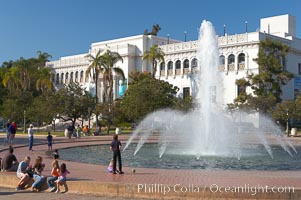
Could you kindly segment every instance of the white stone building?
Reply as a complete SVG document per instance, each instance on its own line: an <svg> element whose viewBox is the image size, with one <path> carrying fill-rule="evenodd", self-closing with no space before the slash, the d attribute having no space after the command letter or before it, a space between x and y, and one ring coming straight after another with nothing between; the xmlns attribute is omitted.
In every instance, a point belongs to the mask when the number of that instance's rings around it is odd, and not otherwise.
<svg viewBox="0 0 301 200"><path fill-rule="evenodd" d="M198 41L192 41L184 42L161 37L146 35L138 35L124 38L100 42L91 44L91 48L85 54L63 57L56 61L49 62L45 65L52 68L55 75L54 80L57 86L74 81L80 82L84 86L92 91L94 85L90 78L86 78L85 72L90 62L84 56L90 54L95 55L99 49L108 49L119 53L123 58L123 62L117 62L116 67L122 68L127 80L129 75L133 70L144 71L151 71L151 64L142 60L143 53L147 50L154 44L158 44L165 54L165 63L158 63L157 66L156 78L167 81L172 84L180 88L178 96L194 95L191 78L198 67L196 55ZM278 16L260 19L260 31L254 32L247 32L240 34L222 36L218 37L218 41L220 52L220 70L223 75L224 87L225 103L231 103L238 94L238 89L235 83L236 80L246 76L249 73L258 73L258 65L254 60L257 56L259 48L259 43L267 37L283 42L291 48L287 56L284 67L295 75L295 79L291 81L283 89L283 99L290 99L294 97L294 89L301 91L301 39L296 38L296 21L295 17L288 15ZM114 76L115 84L114 93L114 97L118 99L120 88L119 83L120 77ZM98 96L102 99L102 87L99 83L100 87Z"/></svg>

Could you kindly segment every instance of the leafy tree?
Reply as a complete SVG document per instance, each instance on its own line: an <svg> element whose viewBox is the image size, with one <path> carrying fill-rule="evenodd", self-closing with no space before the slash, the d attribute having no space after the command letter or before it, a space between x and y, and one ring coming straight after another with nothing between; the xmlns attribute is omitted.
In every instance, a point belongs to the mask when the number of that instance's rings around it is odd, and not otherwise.
<svg viewBox="0 0 301 200"><path fill-rule="evenodd" d="M147 115L147 114L159 109L167 108L171 108L175 106L176 100L176 94L179 89L175 86L172 85L167 82L160 80L152 78L151 74L145 73L135 72L130 75L130 78L133 80L121 101L121 109L123 113L127 116L129 120L133 120L136 121L141 119Z"/></svg>
<svg viewBox="0 0 301 200"><path fill-rule="evenodd" d="M239 94L237 98L233 102L240 102L244 104L249 104L251 108L256 109L260 109L261 113L266 113L274 107L281 101L282 90L281 89L282 86L287 84L289 80L293 79L293 74L285 70L285 59L287 54L289 50L288 46L277 41L272 40L268 38L266 40L260 42L259 47L258 58L254 60L258 63L259 70L259 74L252 74L248 76L237 81L236 83L238 86L242 86L251 87L253 91L254 96L243 93Z"/></svg>
<svg viewBox="0 0 301 200"><path fill-rule="evenodd" d="M143 56L143 60L148 59L149 61L152 65L152 76L154 79L156 72L157 68L157 64L156 60L165 62L164 61L164 55L165 55L163 51L159 48L157 44L154 44L150 49L150 50L144 52Z"/></svg>
<svg viewBox="0 0 301 200"><path fill-rule="evenodd" d="M94 108L95 106L95 99L83 88L77 83L74 82L67 85L62 89L57 92L55 97L56 99L58 111L57 119L58 117L64 121L71 121L74 126L76 119L80 118L83 116L87 117L89 114L88 112L89 108Z"/></svg>
<svg viewBox="0 0 301 200"><path fill-rule="evenodd" d="M41 125L42 123L51 124L53 119L54 119L59 111L59 107L57 105L57 99L55 93L51 91L47 91L49 92L45 92L41 95L35 98L32 104L28 110L26 110L27 118L29 120L32 122L36 122L36 125Z"/></svg>

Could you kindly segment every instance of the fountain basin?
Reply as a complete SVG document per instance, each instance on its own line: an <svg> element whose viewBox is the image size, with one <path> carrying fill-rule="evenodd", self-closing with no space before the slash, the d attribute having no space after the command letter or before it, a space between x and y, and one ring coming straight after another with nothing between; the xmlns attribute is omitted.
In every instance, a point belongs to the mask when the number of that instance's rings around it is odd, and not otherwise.
<svg viewBox="0 0 301 200"><path fill-rule="evenodd" d="M274 155L274 159L271 158L262 145L253 144L243 148L242 155L240 158L223 155L201 155L198 161L192 152L182 152L179 155L179 145L171 146L161 159L159 156L159 145L152 143L146 143L134 157L134 153L137 144L130 145L122 154L122 162L123 166L134 167L152 168L173 169L194 169L217 170L301 170L301 154L294 154L292 158L285 152L281 146L275 145L271 145ZM112 157L112 153L109 149L109 145L99 145L97 146L90 146L69 148L60 150L61 159L79 162L107 165ZM296 147L297 151L301 151L301 146Z"/></svg>

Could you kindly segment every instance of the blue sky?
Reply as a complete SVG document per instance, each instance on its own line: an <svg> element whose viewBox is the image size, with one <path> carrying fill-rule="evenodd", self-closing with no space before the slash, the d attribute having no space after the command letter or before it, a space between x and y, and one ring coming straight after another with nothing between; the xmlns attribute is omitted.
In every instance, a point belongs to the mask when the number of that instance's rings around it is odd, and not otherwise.
<svg viewBox="0 0 301 200"><path fill-rule="evenodd" d="M297 36L301 38L301 0L254 0L250 1L236 0L188 0L184 1L160 0L153 0L149 1L139 0L43 0L0 0L0 66L4 61L15 60L23 57L25 58L36 57L39 50L51 54L54 60L59 59L59 57L83 53L87 53L91 43L124 37L142 34L146 28L151 30L153 24L159 24L162 29L158 35L164 37L169 33L171 38L180 40L184 40L184 31L187 31L187 40L196 40L198 36L198 30L201 23L204 19L211 21L215 27L217 34L223 35L223 25L226 24L228 34L242 33L245 29L245 21L248 20L248 30L252 32L259 28L259 24L260 18L277 15L288 14L296 16L297 24Z"/></svg>

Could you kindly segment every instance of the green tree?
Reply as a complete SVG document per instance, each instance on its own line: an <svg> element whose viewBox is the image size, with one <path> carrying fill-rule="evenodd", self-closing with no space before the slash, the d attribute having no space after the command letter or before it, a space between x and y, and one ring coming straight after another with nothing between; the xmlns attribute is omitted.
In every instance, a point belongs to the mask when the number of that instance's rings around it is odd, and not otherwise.
<svg viewBox="0 0 301 200"><path fill-rule="evenodd" d="M89 108L94 108L95 106L95 99L83 88L77 83L74 82L67 85L62 89L57 92L55 97L56 99L57 104L58 112L57 118L61 119L64 121L71 121L74 126L76 119L81 118L83 116L87 117L89 114L88 112Z"/></svg>
<svg viewBox="0 0 301 200"><path fill-rule="evenodd" d="M152 76L154 79L157 69L157 62L156 60L165 62L164 61L164 55L165 55L163 51L159 48L157 44L154 44L150 49L150 50L144 52L143 56L143 60L148 59L152 66Z"/></svg>
<svg viewBox="0 0 301 200"><path fill-rule="evenodd" d="M103 63L103 59L101 54L102 52L102 50L99 50L94 57L92 54L89 54L86 56L91 62L89 66L86 71L86 77L91 77L95 84L95 89L96 93L95 98L95 102L97 105L98 101L98 85L99 75L102 71L101 65L102 67Z"/></svg>
<svg viewBox="0 0 301 200"><path fill-rule="evenodd" d="M124 61L118 52L112 52L108 49L102 56L103 62L101 74L102 74L103 80L102 78L104 88L103 93L104 91L104 103L108 104L108 113L104 119L107 120L108 132L107 132L109 135L109 130L111 125L112 119L112 110L114 105L113 102L113 92L114 84L113 73L121 77L124 82L125 77L122 69L116 66L117 62L120 61Z"/></svg>
<svg viewBox="0 0 301 200"><path fill-rule="evenodd" d="M138 121L147 115L147 114L159 109L168 108L174 108L176 101L176 95L179 89L175 86L172 85L167 82L153 78L149 73L143 73L135 72L130 75L130 77L133 81L131 83L122 100L121 101L121 110L128 118L130 120Z"/></svg>
<svg viewBox="0 0 301 200"><path fill-rule="evenodd" d="M252 74L244 78L237 81L236 84L239 86L244 86L249 87L253 90L254 96L248 95L244 93L239 94L237 98L233 101L236 102L247 103L254 109L260 109L261 113L266 113L273 108L281 101L282 90L282 86L287 84L293 77L293 74L287 71L285 62L286 56L289 50L288 46L277 41L272 40L268 38L265 40L260 42L259 47L258 58L254 60L258 63L259 70L259 74Z"/></svg>

